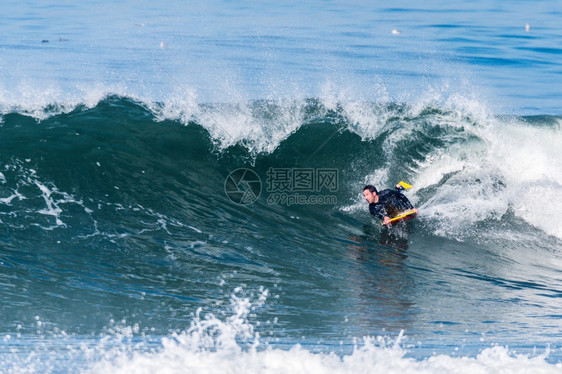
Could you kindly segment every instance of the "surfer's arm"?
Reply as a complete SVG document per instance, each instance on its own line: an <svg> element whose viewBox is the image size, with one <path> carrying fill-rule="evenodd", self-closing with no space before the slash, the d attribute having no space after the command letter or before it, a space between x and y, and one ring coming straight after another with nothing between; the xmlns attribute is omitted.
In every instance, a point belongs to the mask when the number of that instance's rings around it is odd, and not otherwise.
<svg viewBox="0 0 562 374"><path fill-rule="evenodd" d="M385 211L383 207L381 205L375 204L370 204L369 207L370 213L374 216L382 220L383 220L383 225L388 225L390 222L390 217L387 216Z"/></svg>

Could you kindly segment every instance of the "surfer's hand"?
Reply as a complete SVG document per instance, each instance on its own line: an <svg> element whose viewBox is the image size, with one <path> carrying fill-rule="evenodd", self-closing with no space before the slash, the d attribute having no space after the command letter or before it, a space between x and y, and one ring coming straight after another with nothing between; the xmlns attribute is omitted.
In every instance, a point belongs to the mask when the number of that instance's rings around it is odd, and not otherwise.
<svg viewBox="0 0 562 374"><path fill-rule="evenodd" d="M386 216L383 219L383 225L389 225L390 223L390 217Z"/></svg>

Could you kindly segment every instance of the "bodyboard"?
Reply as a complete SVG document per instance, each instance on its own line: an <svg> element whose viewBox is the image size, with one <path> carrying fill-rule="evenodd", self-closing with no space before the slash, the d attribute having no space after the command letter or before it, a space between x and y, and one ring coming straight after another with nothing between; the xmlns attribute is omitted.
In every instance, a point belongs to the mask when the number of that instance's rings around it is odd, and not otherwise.
<svg viewBox="0 0 562 374"><path fill-rule="evenodd" d="M418 212L418 210L416 209L413 209L406 211L390 219L390 222L391 224L396 222L404 220L408 220L416 217ZM384 223L381 224L384 225Z"/></svg>

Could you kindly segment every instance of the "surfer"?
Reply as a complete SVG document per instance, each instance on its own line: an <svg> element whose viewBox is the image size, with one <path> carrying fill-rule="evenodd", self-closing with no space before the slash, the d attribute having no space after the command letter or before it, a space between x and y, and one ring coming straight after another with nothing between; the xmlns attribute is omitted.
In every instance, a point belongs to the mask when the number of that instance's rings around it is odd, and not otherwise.
<svg viewBox="0 0 562 374"><path fill-rule="evenodd" d="M371 214L383 220L383 224L386 225L390 224L391 218L395 217L404 212L410 210L415 210L413 206L407 198L400 191L404 189L400 184L396 185L396 190L386 189L379 192L377 190L373 185L368 185L364 187L363 194L366 200L369 204L369 210Z"/></svg>

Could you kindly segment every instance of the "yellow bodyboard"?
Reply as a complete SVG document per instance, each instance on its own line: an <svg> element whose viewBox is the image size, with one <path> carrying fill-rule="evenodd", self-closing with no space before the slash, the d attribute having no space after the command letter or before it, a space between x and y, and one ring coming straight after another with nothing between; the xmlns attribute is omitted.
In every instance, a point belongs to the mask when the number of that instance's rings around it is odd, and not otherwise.
<svg viewBox="0 0 562 374"><path fill-rule="evenodd" d="M417 209L413 209L406 211L397 216L390 219L390 223L393 223L402 220L410 219L415 217L417 215L418 211ZM380 223L383 225L384 225L384 223Z"/></svg>

